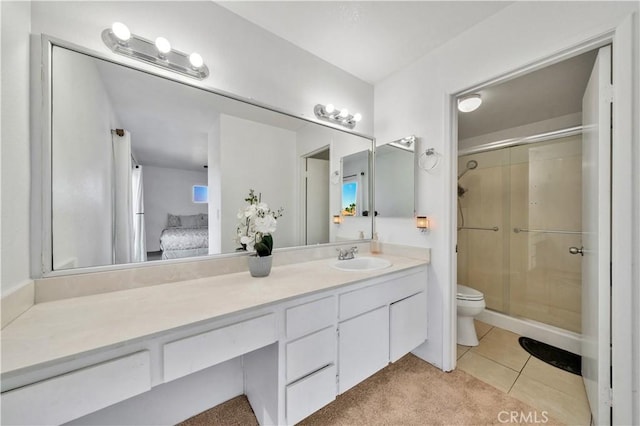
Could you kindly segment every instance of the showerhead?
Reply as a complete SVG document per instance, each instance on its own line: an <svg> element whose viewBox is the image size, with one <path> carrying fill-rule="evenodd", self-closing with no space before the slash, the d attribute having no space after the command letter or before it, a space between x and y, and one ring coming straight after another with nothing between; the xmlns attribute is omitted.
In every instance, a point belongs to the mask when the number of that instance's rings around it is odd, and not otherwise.
<svg viewBox="0 0 640 426"><path fill-rule="evenodd" d="M470 170L476 169L478 165L478 162L475 160L469 160L466 164L465 170L458 176L458 180L459 179Z"/></svg>

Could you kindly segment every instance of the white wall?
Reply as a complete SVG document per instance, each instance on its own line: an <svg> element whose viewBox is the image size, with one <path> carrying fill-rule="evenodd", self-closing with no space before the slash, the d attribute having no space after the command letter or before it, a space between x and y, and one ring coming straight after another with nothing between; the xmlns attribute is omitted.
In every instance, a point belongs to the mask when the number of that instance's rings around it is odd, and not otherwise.
<svg viewBox="0 0 640 426"><path fill-rule="evenodd" d="M53 244L53 269L107 265L112 263L113 248L112 221L113 156L111 130L118 127L114 111L107 93L94 62L63 49L55 49L54 54L55 61L52 72L58 76L56 89L53 94L53 119L52 135L54 142L52 149L52 198ZM74 100L79 99L93 99L89 106Z"/></svg>
<svg viewBox="0 0 640 426"><path fill-rule="evenodd" d="M392 140L399 134L415 134L420 140L417 153L432 147L444 156L437 170L432 173L420 172L417 181L417 214L431 217L432 232L425 234L421 245L432 248L434 254L429 279L429 341L416 352L434 364L448 370L454 366L455 346L447 338L455 321L449 308L452 304L453 268L455 260L454 248L451 243L455 225L454 196L455 159L450 158L451 148L449 144L451 130L449 116L451 95L559 52L614 28L625 16L639 8L635 2L517 2L496 14L376 85L375 90L375 132L377 140ZM415 227L408 226L400 232L394 225L395 237L415 242ZM377 225L382 241L392 232L381 220Z"/></svg>
<svg viewBox="0 0 640 426"><path fill-rule="evenodd" d="M250 188L262 194L262 200L274 211L280 208L284 208L283 216L278 219L277 231L273 235L274 247L288 247L298 245L299 223L299 205L297 201L299 164L296 154L296 133L291 131L226 115L220 114L220 145L222 197L221 244L223 254L232 252L240 246L235 242L238 210L248 205L244 200L248 195Z"/></svg>
<svg viewBox="0 0 640 426"><path fill-rule="evenodd" d="M29 90L29 39L31 6L29 2L21 2L1 1L0 5L1 74L1 127L0 134L1 140L0 193L1 219L0 282L3 295L10 291L30 282L30 221L29 217L30 201Z"/></svg>
<svg viewBox="0 0 640 426"><path fill-rule="evenodd" d="M179 215L208 214L208 203L192 203L192 185L207 185L207 173L203 168L203 172L151 166L143 166L145 226L147 251L160 251L160 237L162 230L166 228L168 214Z"/></svg>

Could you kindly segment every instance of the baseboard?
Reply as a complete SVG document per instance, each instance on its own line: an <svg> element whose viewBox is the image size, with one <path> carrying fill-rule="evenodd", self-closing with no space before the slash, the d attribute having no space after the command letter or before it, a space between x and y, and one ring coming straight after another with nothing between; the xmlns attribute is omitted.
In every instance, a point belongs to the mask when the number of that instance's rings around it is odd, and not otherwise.
<svg viewBox="0 0 640 426"><path fill-rule="evenodd" d="M23 283L5 295L2 296L1 301L1 323L0 328L3 328L9 324L32 306L35 304L35 288L33 280L28 280Z"/></svg>

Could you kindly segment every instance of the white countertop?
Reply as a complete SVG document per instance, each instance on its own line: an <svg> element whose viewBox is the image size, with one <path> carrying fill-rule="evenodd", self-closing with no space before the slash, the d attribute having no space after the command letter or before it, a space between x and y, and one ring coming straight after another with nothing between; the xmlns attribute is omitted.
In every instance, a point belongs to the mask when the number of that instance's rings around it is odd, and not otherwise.
<svg viewBox="0 0 640 426"><path fill-rule="evenodd" d="M366 272L341 271L329 266L336 259L326 259L275 267L267 278L252 278L248 272L236 273L62 300L37 304L33 306L1 331L1 373L5 374L26 368L61 360L97 349L105 349L137 339L151 336L184 326L230 315L353 283L428 263L423 260L387 255L379 255L392 262L392 266L381 270Z"/></svg>

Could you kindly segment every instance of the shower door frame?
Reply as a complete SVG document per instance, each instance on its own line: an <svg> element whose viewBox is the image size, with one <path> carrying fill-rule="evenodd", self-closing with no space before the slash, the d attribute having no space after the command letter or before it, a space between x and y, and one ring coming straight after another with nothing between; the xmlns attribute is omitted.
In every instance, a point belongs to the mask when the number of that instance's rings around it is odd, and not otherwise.
<svg viewBox="0 0 640 426"><path fill-rule="evenodd" d="M505 311L492 308L487 308L477 319L484 321L483 315L488 316L487 323L491 318L498 323L494 325L504 324L503 327L519 334L527 331L529 337L544 341L549 344L580 355L580 346L581 336L578 332L527 317L521 316L514 316L511 312L509 297L512 283L509 279L503 292L507 307ZM557 140L583 134L583 126L579 125L566 128L519 138L512 138L483 144L458 150L458 157L463 156L483 153L542 143L552 143ZM559 234L582 233L578 231L547 231L548 233ZM505 317L518 320L519 326L514 326L505 321ZM505 227L507 231L506 239L512 230L516 233L512 223ZM493 229L487 228L474 228L488 230L498 230L498 226ZM455 241L460 251L459 241ZM506 264L503 268L509 268Z"/></svg>
<svg viewBox="0 0 640 426"><path fill-rule="evenodd" d="M612 377L612 423L617 424L632 424L638 408L634 406L634 382L638 375L638 367L634 366L633 343L638 332L634 323L633 300L634 294L632 286L634 276L633 258L638 252L638 245L633 239L633 229L634 202L633 185L629 185L629 176L633 176L633 143L637 136L634 126L634 37L640 29L634 27L634 16L630 14L623 18L610 30L599 35L576 42L572 41L561 51L487 80L450 91L445 103L449 113L445 114L444 139L448 142L449 168L447 199L450 212L456 212L456 198L458 147L456 98L471 94L482 88L500 83L609 44L614 45L612 62L614 86L613 95L614 101L611 179L612 208L611 223L611 278L612 286L611 303ZM457 281L457 260L455 254L455 247L457 239L457 220L451 220L445 249L452 254L449 274L451 278L449 316L444 322L452 325L449 329L449 348L443 348L443 353L450 355L450 364L456 366L456 308L455 285Z"/></svg>

